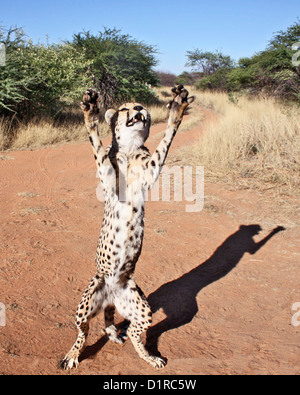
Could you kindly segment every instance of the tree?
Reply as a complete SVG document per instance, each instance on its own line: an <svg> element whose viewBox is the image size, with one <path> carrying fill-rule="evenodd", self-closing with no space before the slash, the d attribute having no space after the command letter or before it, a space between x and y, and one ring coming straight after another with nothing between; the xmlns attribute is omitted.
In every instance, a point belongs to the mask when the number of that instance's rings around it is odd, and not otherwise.
<svg viewBox="0 0 300 395"><path fill-rule="evenodd" d="M10 116L17 114L18 118L28 119L46 114L56 117L66 106L79 101L83 90L93 85L103 93L104 106L112 106L115 102L137 99L141 101L148 102L155 99L155 93L151 90L151 85L157 85L158 79L152 68L156 65L155 48L142 42L136 40L127 35L123 35L116 29L111 30L107 29L95 36L88 32L75 35L72 42L48 44L35 44L27 38L23 30L17 27L8 29L0 26L0 42L6 46L6 61L5 66L0 66L0 115Z"/></svg>
<svg viewBox="0 0 300 395"><path fill-rule="evenodd" d="M203 79L203 73L199 72L190 72L184 71L177 77L176 82L177 84L188 85L195 85L202 77Z"/></svg>
<svg viewBox="0 0 300 395"><path fill-rule="evenodd" d="M263 91L264 93L269 94L281 99L296 100L300 102L300 68L299 64L292 61L295 50L295 44L300 42L300 19L284 31L278 32L273 36L265 50L255 54L251 57L240 59L237 65L228 57L219 53L205 52L197 50L188 52L188 65L203 73L203 78L198 82L197 86L202 89L219 90L224 90L228 92L243 91L252 94L257 94Z"/></svg>
<svg viewBox="0 0 300 395"><path fill-rule="evenodd" d="M153 69L157 62L155 55L157 51L155 47L136 40L128 35L121 34L120 30L105 28L104 32L99 32L98 35L94 35L89 32L82 32L74 35L71 43L78 51L85 50L85 55L87 59L91 61L90 69L93 76L94 86L101 91L104 106L108 107L113 105L113 103L118 102L137 99L141 101L148 102L154 99L155 95L150 86L158 86L158 79Z"/></svg>
<svg viewBox="0 0 300 395"><path fill-rule="evenodd" d="M88 72L89 61L85 58L84 53L78 53L73 47L68 44L54 44L50 45L34 44L26 37L22 29L18 28L11 28L7 30L2 27L0 29L0 40L6 45L6 62L5 66L0 67L0 114L8 115L17 114L19 118L29 118L43 114L55 115L63 107L75 100L79 100L79 95L86 86L92 83L92 79Z"/></svg>
<svg viewBox="0 0 300 395"><path fill-rule="evenodd" d="M156 73L157 77L159 80L160 85L174 87L176 80L176 75L168 72L158 71Z"/></svg>
<svg viewBox="0 0 300 395"><path fill-rule="evenodd" d="M239 60L239 67L231 71L228 76L228 89L235 91L245 89L249 92L254 93L264 92L282 99L292 99L300 101L300 67L293 64L292 59L294 52L292 48L293 44L300 41L300 25L299 21L288 28L286 32L278 32L270 41L266 50L256 54L250 58L243 58Z"/></svg>
<svg viewBox="0 0 300 395"><path fill-rule="evenodd" d="M19 49L25 46L26 38L23 29L17 28L17 27L6 29L2 26L0 26L0 42L5 46L6 56L6 61L4 66L0 66L0 114L12 112L17 104L26 99L25 93L32 81L31 77L27 75L24 75L20 69L20 58L14 56Z"/></svg>
<svg viewBox="0 0 300 395"><path fill-rule="evenodd" d="M212 52L204 51L197 49L193 51L187 51L187 56L188 60L186 64L187 67L192 67L193 71L202 72L204 76L209 76L213 74L220 69L224 69L228 70L234 68L234 61L230 57L223 54L219 51Z"/></svg>
<svg viewBox="0 0 300 395"><path fill-rule="evenodd" d="M282 47L286 48L290 48L296 43L300 41L300 19L298 18L297 22L296 22L289 27L288 27L286 31L280 31L276 33L275 34L273 38L271 39L267 48L268 50L272 50L282 48Z"/></svg>

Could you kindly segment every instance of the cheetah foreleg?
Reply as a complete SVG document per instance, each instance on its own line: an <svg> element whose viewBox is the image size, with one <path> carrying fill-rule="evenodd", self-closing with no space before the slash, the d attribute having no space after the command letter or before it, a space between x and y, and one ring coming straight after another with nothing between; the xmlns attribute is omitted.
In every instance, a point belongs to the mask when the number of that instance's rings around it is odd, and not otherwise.
<svg viewBox="0 0 300 395"><path fill-rule="evenodd" d="M148 188L151 189L154 185L159 176L166 159L169 149L179 127L183 118L185 112L188 106L195 100L194 96L188 98L189 92L181 85L177 85L172 91L174 99L167 105L170 110L168 121L168 126L165 132L164 137L159 144L156 150L146 164L147 168L147 180Z"/></svg>

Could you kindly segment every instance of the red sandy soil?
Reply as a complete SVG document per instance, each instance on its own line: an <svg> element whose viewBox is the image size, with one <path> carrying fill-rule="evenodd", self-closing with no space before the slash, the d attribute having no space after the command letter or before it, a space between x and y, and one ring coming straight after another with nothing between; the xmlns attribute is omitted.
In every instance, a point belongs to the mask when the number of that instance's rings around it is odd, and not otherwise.
<svg viewBox="0 0 300 395"><path fill-rule="evenodd" d="M123 346L108 342L102 331L104 324L103 313L93 320L86 348L82 355L79 368L71 373L56 369L58 362L70 348L76 337L74 314L82 294L95 272L94 258L104 205L96 199L97 178L93 156L88 142L64 144L32 151L3 152L0 157L1 196L0 283L0 301L6 306L6 326L0 327L0 374L156 374L300 374L300 327L292 325L292 305L300 300L299 230L295 211L296 199L282 197L276 200L271 193L246 190L237 190L229 185L205 182L205 205L203 211L196 213L186 212L185 207L190 202L147 202L146 207L145 236L142 255L137 265L135 279L147 297L153 309L154 325L148 332L148 345L153 351L157 350L168 360L166 368L158 371L139 359L129 339ZM203 110L205 118L196 129L178 133L170 151L171 157L177 149L198 139L208 122L218 122L210 112ZM166 125L154 126L147 146L153 152ZM286 228L282 231L271 233L278 225ZM116 322L121 323L123 318L117 315Z"/></svg>

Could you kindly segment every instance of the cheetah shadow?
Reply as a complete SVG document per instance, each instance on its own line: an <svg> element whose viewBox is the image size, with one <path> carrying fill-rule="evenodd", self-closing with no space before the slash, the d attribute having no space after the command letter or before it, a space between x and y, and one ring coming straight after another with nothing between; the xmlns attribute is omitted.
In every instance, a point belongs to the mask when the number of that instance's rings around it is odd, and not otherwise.
<svg viewBox="0 0 300 395"><path fill-rule="evenodd" d="M259 225L241 225L238 231L228 237L215 251L212 256L198 266L179 278L163 285L147 297L153 313L162 308L166 315L165 319L147 330L147 349L154 354L159 355L158 348L158 341L160 336L165 332L182 326L192 321L198 311L198 307L196 298L198 293L204 288L225 276L236 267L246 252L253 255L261 248L277 233L286 229L280 226L274 229L261 241L256 243L253 238L256 234L257 236L262 229Z"/></svg>
<svg viewBox="0 0 300 395"><path fill-rule="evenodd" d="M241 225L238 231L228 237L216 250L210 258L179 278L163 285L147 297L153 313L162 308L167 318L147 330L146 346L152 355L160 355L158 348L159 337L165 332L182 326L192 321L198 311L198 307L196 298L198 293L207 286L227 275L231 270L235 268L246 252L254 254L262 247L277 233L286 229L280 226L276 228L257 244L252 238L262 230L259 225ZM103 335L95 344L87 346L80 355L79 362L95 357L106 344L109 340L107 335ZM126 329L130 323L126 320L116 325L118 330Z"/></svg>

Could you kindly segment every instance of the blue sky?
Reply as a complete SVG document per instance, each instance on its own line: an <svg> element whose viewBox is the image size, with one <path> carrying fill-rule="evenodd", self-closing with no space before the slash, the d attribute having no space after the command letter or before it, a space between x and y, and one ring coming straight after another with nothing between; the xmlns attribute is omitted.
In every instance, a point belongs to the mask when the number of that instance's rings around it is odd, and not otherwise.
<svg viewBox="0 0 300 395"><path fill-rule="evenodd" d="M22 0L6 1L0 0L0 24L8 27L12 25L23 27L28 36L35 42L39 40L44 42L47 34L51 42L57 42L61 40L71 39L73 34L85 30L95 33L102 31L104 27L121 29L123 34L128 34L137 39L156 46L159 51L158 57L159 61L158 69L179 74L185 69L186 57L186 51L198 48L210 51L219 50L237 60L241 57L249 56L264 49L274 32L285 29L296 21L300 14L300 5L299 0L194 0L153 0L149 1L139 0L90 0L86 1L70 0Z"/></svg>

